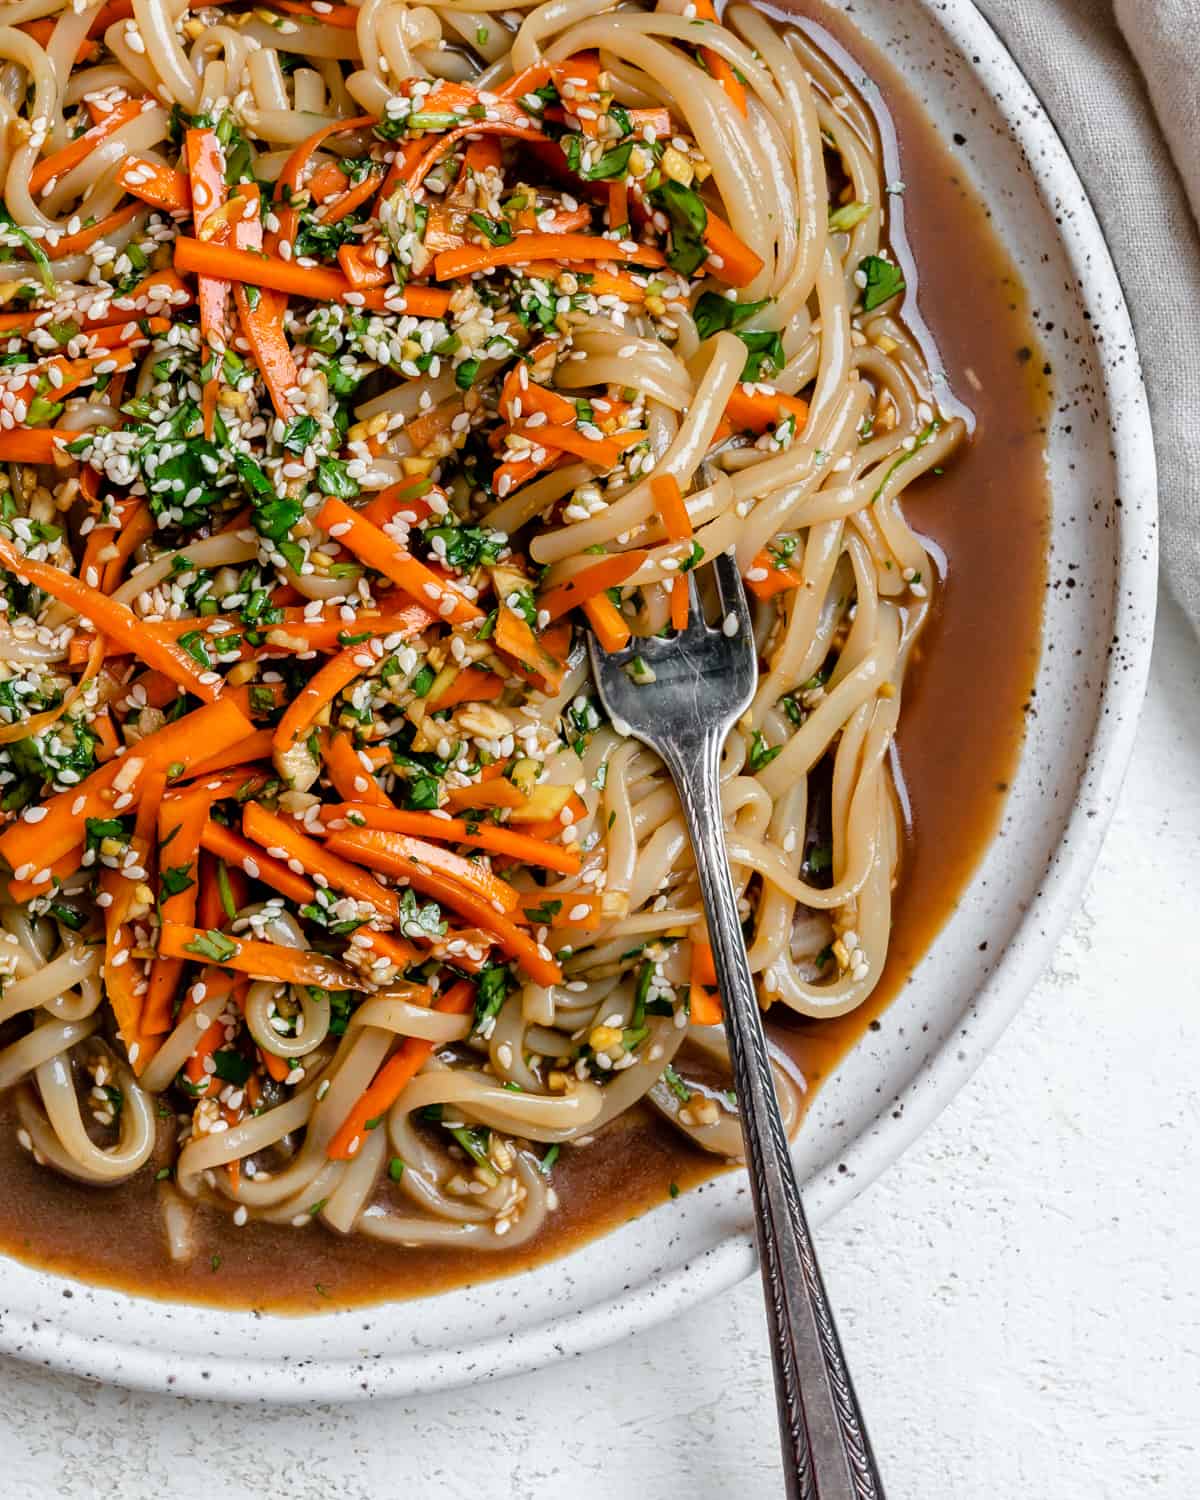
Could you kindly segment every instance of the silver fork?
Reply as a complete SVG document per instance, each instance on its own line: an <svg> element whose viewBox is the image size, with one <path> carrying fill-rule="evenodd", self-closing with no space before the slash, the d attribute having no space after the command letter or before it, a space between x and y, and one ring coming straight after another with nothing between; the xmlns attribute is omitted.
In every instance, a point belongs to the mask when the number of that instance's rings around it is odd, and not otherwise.
<svg viewBox="0 0 1200 1500"><path fill-rule="evenodd" d="M776 1097L760 1011L748 963L726 852L718 775L720 753L730 729L751 703L757 681L757 660L746 599L734 560L723 553L713 565L722 618L714 628L705 622L694 577L688 576L690 605L687 629L669 636L639 639L620 653L606 653L592 636L591 655L600 698L613 721L659 754L674 779L689 827L713 951L756 1214L756 1234L769 1322L788 1500L882 1500L883 1490L821 1278Z"/></svg>

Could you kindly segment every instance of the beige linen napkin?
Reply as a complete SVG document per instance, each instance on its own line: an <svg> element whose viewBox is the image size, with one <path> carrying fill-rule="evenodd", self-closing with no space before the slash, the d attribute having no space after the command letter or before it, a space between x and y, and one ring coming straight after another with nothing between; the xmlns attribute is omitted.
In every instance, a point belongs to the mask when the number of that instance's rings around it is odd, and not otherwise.
<svg viewBox="0 0 1200 1500"><path fill-rule="evenodd" d="M1200 631L1200 232L1200 0L974 0L1009 49L1056 124L1102 223L1132 314L1152 411L1159 471L1163 567L1171 587Z"/></svg>

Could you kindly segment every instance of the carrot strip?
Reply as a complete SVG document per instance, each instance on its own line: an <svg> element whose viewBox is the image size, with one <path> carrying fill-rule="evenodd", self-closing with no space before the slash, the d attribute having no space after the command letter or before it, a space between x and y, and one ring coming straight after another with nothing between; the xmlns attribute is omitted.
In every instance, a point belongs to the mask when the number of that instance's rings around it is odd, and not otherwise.
<svg viewBox="0 0 1200 1500"><path fill-rule="evenodd" d="M40 805L46 815L35 822L20 818L0 834L0 851L15 871L39 871L53 864L76 845L86 818L107 818L137 807L147 773L178 766L180 775L204 756L246 740L252 726L234 706L222 700L199 709L147 736L133 749L99 767L76 786L51 796Z"/></svg>
<svg viewBox="0 0 1200 1500"><path fill-rule="evenodd" d="M191 195L193 220L197 234L207 240L224 224L217 216L227 199L224 153L215 131L209 128L188 128L185 137L185 151ZM230 290L229 279L201 275L198 284L201 334L214 370L203 385L202 404L205 438L212 439L220 387L219 369L228 339L226 312Z"/></svg>
<svg viewBox="0 0 1200 1500"><path fill-rule="evenodd" d="M113 639L122 647L205 701L211 702L219 696L221 682L217 674L205 671L182 649L149 634L140 620L125 606L107 597L61 569L23 556L6 540L0 537L0 565L49 594L92 622L98 632Z"/></svg>
<svg viewBox="0 0 1200 1500"><path fill-rule="evenodd" d="M620 651L628 644L632 634L630 627L620 612L606 594L601 593L583 602L583 608L590 625L606 652Z"/></svg>
<svg viewBox="0 0 1200 1500"><path fill-rule="evenodd" d="M33 38L44 48L49 43L57 23L56 18L44 17L35 20L22 23L16 28ZM89 61L99 52L99 44L85 36L79 46L75 58L77 64Z"/></svg>
<svg viewBox="0 0 1200 1500"><path fill-rule="evenodd" d="M428 871L464 886L495 910L510 915L520 907L520 896L516 890L482 864L454 853L438 844L407 834L387 830L389 856L398 861L406 861L422 871Z"/></svg>
<svg viewBox="0 0 1200 1500"><path fill-rule="evenodd" d="M590 278L580 289L598 296L615 296L626 302L642 303L646 296L646 285L629 273L600 271L591 263L568 262L564 264L538 261L530 264L527 271L530 276L554 280L565 270Z"/></svg>
<svg viewBox="0 0 1200 1500"><path fill-rule="evenodd" d="M458 671L454 679L435 696L432 690L425 700L427 710L441 711L466 702L490 701L500 697L504 689L503 679L495 673L476 667L468 667Z"/></svg>
<svg viewBox="0 0 1200 1500"><path fill-rule="evenodd" d="M72 848L49 866L48 879L40 882L33 880L19 880L10 875L8 882L8 896L13 903L22 904L40 895L45 895L55 882L61 882L79 869L84 853L84 845L80 844Z"/></svg>
<svg viewBox="0 0 1200 1500"><path fill-rule="evenodd" d="M363 765L348 735L323 731L320 738L320 754L329 779L338 795L347 800L383 807L392 807L391 801L379 786L373 774Z"/></svg>
<svg viewBox="0 0 1200 1500"><path fill-rule="evenodd" d="M654 248L629 241L618 241L590 235L533 233L518 235L507 244L496 246L466 246L459 250L443 252L434 261L435 276L439 281L460 279L495 268L540 259L629 263L658 267L665 264L663 255Z"/></svg>
<svg viewBox="0 0 1200 1500"><path fill-rule="evenodd" d="M620 447L608 437L596 438L588 437L574 428L549 424L540 426L517 428L517 435L527 439L536 446L570 453L597 467L611 468L620 461Z"/></svg>
<svg viewBox="0 0 1200 1500"><path fill-rule="evenodd" d="M310 729L318 714L335 700L339 693L378 663L370 651L360 644L343 649L310 678L289 706L275 730L274 745L277 750L287 750Z"/></svg>
<svg viewBox="0 0 1200 1500"><path fill-rule="evenodd" d="M187 175L181 171L131 154L125 158L117 170L116 181L127 192L147 204L171 212L186 212L192 208L191 189Z"/></svg>
<svg viewBox="0 0 1200 1500"><path fill-rule="evenodd" d="M219 277L324 302L340 302L354 289L343 274L324 267L304 267L294 262L273 259L250 251L180 236L174 243L174 264L178 271ZM387 306L423 318L439 318L449 307L450 293L437 288L409 286L386 290ZM383 308L385 292L367 293L363 305L370 308Z"/></svg>
<svg viewBox="0 0 1200 1500"><path fill-rule="evenodd" d="M685 540L693 537L694 529L678 481L674 475L662 475L651 479L651 491L669 540Z"/></svg>
<svg viewBox="0 0 1200 1500"><path fill-rule="evenodd" d="M734 428L761 434L790 416L795 417L797 429L807 420L808 406L804 400L775 391L765 392L761 386L740 384L735 386L727 402L725 415Z"/></svg>
<svg viewBox="0 0 1200 1500"><path fill-rule="evenodd" d="M435 839L450 840L514 858L523 863L571 874L577 873L580 868L580 857L574 849L549 844L543 840L494 824L469 824L463 820L355 802L329 807L326 811L329 816L359 821L368 828Z"/></svg>
<svg viewBox="0 0 1200 1500"><path fill-rule="evenodd" d="M583 569L563 582L538 596L537 605L539 615L548 614L551 621L558 619L573 607L612 587L618 587L642 565L647 555L645 551L636 550L609 556L593 566Z"/></svg>
<svg viewBox="0 0 1200 1500"><path fill-rule="evenodd" d="M340 832L331 836L326 847L403 882L444 905L452 908L495 937L496 942L538 983L547 985L561 982L561 969L527 934L472 891L455 881L412 862L403 844L398 847L392 841L398 837L382 831L365 829Z"/></svg>
<svg viewBox="0 0 1200 1500"><path fill-rule="evenodd" d="M509 422L515 424L523 418L527 419L535 413L544 413L548 423L560 426L572 426L577 420L577 410L573 402L547 387L522 376L525 366L517 364L506 375L501 392L500 405Z"/></svg>
<svg viewBox="0 0 1200 1500"><path fill-rule="evenodd" d="M747 114L747 103L745 89L732 66L724 57L710 48L700 47L700 56L711 76L718 82L730 101L744 118ZM717 22L718 18L710 0L695 0L695 16L697 20Z"/></svg>
<svg viewBox="0 0 1200 1500"><path fill-rule="evenodd" d="M679 574L673 580L670 597L670 620L672 628L679 631L686 630L688 623L690 603L687 579L685 575Z"/></svg>
<svg viewBox="0 0 1200 1500"><path fill-rule="evenodd" d="M331 4L318 12L313 5L302 0L271 0L273 8L288 14L308 16L321 24L343 29L351 30L355 28L359 14L358 7L341 4ZM344 125L339 128L345 129Z"/></svg>
<svg viewBox="0 0 1200 1500"><path fill-rule="evenodd" d="M266 850L271 857L297 862L307 874L321 876L337 894L350 896L365 903L394 924L399 923L399 903L396 896L354 864L331 855L327 847L301 832L294 823L273 813L254 802L247 802L243 809L242 831L246 837Z"/></svg>
<svg viewBox="0 0 1200 1500"><path fill-rule="evenodd" d="M297 904L309 904L315 900L315 886L307 878L292 871L286 862L265 853L261 847L230 828L209 819L204 825L201 835L201 846L232 868L240 870L252 880L259 880Z"/></svg>
<svg viewBox="0 0 1200 1500"><path fill-rule="evenodd" d="M547 142L548 138L541 130L529 125L516 124L506 119L473 121L438 137L411 166L407 160L394 180L390 172L381 191L381 198L385 198L396 181L403 179L411 192L415 193L434 166L460 142L468 137L496 135L537 142ZM503 103L489 108L499 110L504 108ZM444 279L439 271L437 279Z"/></svg>
<svg viewBox="0 0 1200 1500"><path fill-rule="evenodd" d="M337 539L367 566L387 577L424 607L434 608L441 618L452 623L464 623L484 617L479 609L425 565L410 555L397 541L340 500L330 497L317 515L317 524Z"/></svg>
<svg viewBox="0 0 1200 1500"><path fill-rule="evenodd" d="M48 237L43 243L51 262L77 254L88 248L99 239L105 237L137 216L146 212L146 207L137 200L119 208L99 221L72 234L62 235L52 242Z"/></svg>
<svg viewBox="0 0 1200 1500"><path fill-rule="evenodd" d="M48 184L81 163L102 141L140 114L146 100L123 99L116 102L102 120L57 152L39 161L30 174L28 181L29 190L35 196L40 195Z"/></svg>
<svg viewBox="0 0 1200 1500"><path fill-rule="evenodd" d="M463 409L462 399L455 397L408 421L403 432L408 437L414 453L418 455L432 443L435 438L450 430L454 419Z"/></svg>
<svg viewBox="0 0 1200 1500"><path fill-rule="evenodd" d="M209 800L203 793L176 794L161 799L158 820L158 844L161 875L169 870L179 879L191 882L180 890L161 895L159 908L161 920L191 925L195 920L199 882L200 836L208 816ZM182 971L181 961L156 957L150 968L149 985L142 1011L140 1031L147 1036L159 1035L170 1030L172 1023L172 1004Z"/></svg>
<svg viewBox="0 0 1200 1500"><path fill-rule="evenodd" d="M21 430L17 429L0 429L0 461L31 464L51 464L62 451L61 444L68 439L68 434L52 432L48 429Z"/></svg>
<svg viewBox="0 0 1200 1500"><path fill-rule="evenodd" d="M745 583L758 598L767 599L778 593L803 586L803 578L789 567L779 566L769 552L765 549L756 555L745 575Z"/></svg>
<svg viewBox="0 0 1200 1500"><path fill-rule="evenodd" d="M336 223L358 209L378 188L382 180L383 173L370 173L358 183L350 187L339 199L323 208L317 215L318 220L325 223ZM353 14L357 15L357 9L347 7Z"/></svg>
<svg viewBox="0 0 1200 1500"><path fill-rule="evenodd" d="M207 962L257 978L283 983L311 985L330 990L361 989L361 980L350 968L322 954L305 950L282 947L265 941L251 940L174 924L164 924L160 931L159 952L168 957Z"/></svg>
<svg viewBox="0 0 1200 1500"><path fill-rule="evenodd" d="M764 267L761 258L740 240L729 226L709 209L704 238L710 252L710 259L704 263L704 271L734 287L742 287L751 283ZM714 258L719 259L721 265L714 264Z"/></svg>
<svg viewBox="0 0 1200 1500"><path fill-rule="evenodd" d="M516 808L524 805L528 798L511 782L503 779L497 779L449 789L444 807L448 811L454 812L462 809L503 808Z"/></svg>
<svg viewBox="0 0 1200 1500"><path fill-rule="evenodd" d="M529 675L540 680L545 691L556 692L566 672L566 664L554 656L536 635L524 617L504 603L499 606L493 639L495 646L526 669Z"/></svg>
<svg viewBox="0 0 1200 1500"><path fill-rule="evenodd" d="M723 1010L719 995L709 993L709 989L716 989L717 979L711 945L706 941L693 939L691 956L689 1006L691 1020L697 1025L717 1025L723 1018Z"/></svg>
<svg viewBox="0 0 1200 1500"><path fill-rule="evenodd" d="M423 1039L409 1036L378 1071L371 1083L348 1114L328 1145L327 1157L334 1160L350 1160L356 1155L370 1125L388 1112L411 1080L434 1052L434 1043ZM474 1006L475 986L463 979L435 998L432 1009L443 1014L468 1014Z"/></svg>
<svg viewBox="0 0 1200 1500"><path fill-rule="evenodd" d="M561 837L565 828L581 821L586 816L587 808L578 794L572 793L558 817L537 821L526 822L521 825L524 836L544 840L549 840ZM563 815L569 813L569 822L563 823Z"/></svg>

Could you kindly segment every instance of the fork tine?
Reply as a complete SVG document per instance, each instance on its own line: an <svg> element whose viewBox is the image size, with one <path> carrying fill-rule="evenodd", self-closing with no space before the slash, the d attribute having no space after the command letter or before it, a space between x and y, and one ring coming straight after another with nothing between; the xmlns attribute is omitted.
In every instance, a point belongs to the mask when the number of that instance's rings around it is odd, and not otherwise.
<svg viewBox="0 0 1200 1500"><path fill-rule="evenodd" d="M751 629L749 607L735 557L728 552L722 552L714 561L713 571L722 615L721 626L731 613L738 619L739 630L747 632Z"/></svg>
<svg viewBox="0 0 1200 1500"><path fill-rule="evenodd" d="M697 582L694 570L686 574L688 594L688 619L685 631L693 631L704 626L704 615Z"/></svg>

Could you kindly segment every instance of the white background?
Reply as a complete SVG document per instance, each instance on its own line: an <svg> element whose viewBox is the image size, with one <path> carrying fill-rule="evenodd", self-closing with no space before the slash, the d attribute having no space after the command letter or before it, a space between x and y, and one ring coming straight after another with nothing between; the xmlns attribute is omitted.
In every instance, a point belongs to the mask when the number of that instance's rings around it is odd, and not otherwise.
<svg viewBox="0 0 1200 1500"><path fill-rule="evenodd" d="M820 1235L823 1262L891 1500L1191 1500L1200 1490L1200 1027L1200 649L1175 607L1164 600L1149 699L1125 793L1087 896L1048 973L977 1076L911 1152ZM103 1496L105 1500L259 1500L262 1496L426 1500L703 1500L724 1495L754 1500L780 1495L771 1385L756 1281L662 1329L537 1374L472 1389L368 1406L273 1409L225 1407L124 1393L0 1360L0 1492L9 1500Z"/></svg>

